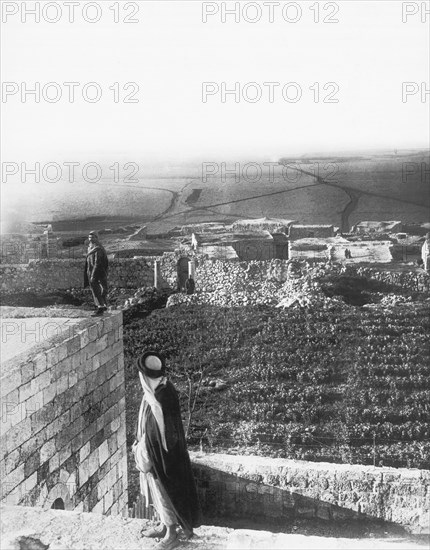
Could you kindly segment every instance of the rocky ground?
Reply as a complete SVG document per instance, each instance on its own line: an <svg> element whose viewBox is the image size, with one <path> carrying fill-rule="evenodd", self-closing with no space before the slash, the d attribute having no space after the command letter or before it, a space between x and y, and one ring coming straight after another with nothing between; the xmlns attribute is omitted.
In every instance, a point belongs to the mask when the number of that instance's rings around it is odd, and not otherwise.
<svg viewBox="0 0 430 550"><path fill-rule="evenodd" d="M58 510L43 510L39 508L25 507L1 507L1 550L126 550L155 549L158 541L141 537L141 530L148 525L146 520L127 519L116 516L104 516L100 514L70 512ZM353 532L348 536L339 536L333 531L324 537L305 533L295 534L274 533L270 531L206 525L197 529L193 538L187 541L180 535L178 548L185 550L294 550L311 549L343 550L347 548L353 550L410 550L427 548L428 541L406 536L369 532L362 538Z"/></svg>

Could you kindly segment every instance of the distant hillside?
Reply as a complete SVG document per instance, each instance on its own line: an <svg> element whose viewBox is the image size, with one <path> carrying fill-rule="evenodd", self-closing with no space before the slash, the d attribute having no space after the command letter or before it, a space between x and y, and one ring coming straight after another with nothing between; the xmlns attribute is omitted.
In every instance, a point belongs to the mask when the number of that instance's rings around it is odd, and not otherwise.
<svg viewBox="0 0 430 550"><path fill-rule="evenodd" d="M430 164L429 152L408 152L408 153L350 156L283 158L279 164L248 160L213 164L212 170L206 170L203 164L161 167L158 175L147 176L132 184L116 183L108 179L96 184L59 182L55 184L10 182L3 186L2 218L8 220L36 221L67 220L98 216L108 221L112 217L134 220L163 222L167 228L186 223L220 220L231 221L242 218L280 217L294 219L302 223L328 223L345 228L363 220L401 220L405 222L428 221L430 208L430 177L427 172Z"/></svg>

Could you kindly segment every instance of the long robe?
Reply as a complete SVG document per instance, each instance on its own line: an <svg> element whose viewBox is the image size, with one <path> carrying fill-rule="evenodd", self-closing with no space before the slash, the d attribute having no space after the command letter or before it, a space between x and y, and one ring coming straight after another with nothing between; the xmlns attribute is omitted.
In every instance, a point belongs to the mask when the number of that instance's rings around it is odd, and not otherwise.
<svg viewBox="0 0 430 550"><path fill-rule="evenodd" d="M89 287L91 278L95 278L97 280L104 280L107 278L108 266L108 260L106 252L103 246L99 244L89 250L86 256L85 266L84 271L84 288Z"/></svg>
<svg viewBox="0 0 430 550"><path fill-rule="evenodd" d="M168 381L155 389L155 396L162 407L165 425L165 432L167 447L167 452L163 447L159 429L150 407L145 408L145 440L148 453L152 463L152 472L163 486L170 499L179 523L186 533L190 534L194 527L200 526L200 511L198 501L197 492L189 458L181 416L178 395L172 383Z"/></svg>

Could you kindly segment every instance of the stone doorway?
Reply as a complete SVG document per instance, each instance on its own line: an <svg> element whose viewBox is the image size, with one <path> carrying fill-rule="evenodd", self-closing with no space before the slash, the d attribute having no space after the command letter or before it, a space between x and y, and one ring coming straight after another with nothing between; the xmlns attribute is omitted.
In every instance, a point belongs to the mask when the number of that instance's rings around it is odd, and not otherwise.
<svg viewBox="0 0 430 550"><path fill-rule="evenodd" d="M65 506L64 502L62 498L56 498L51 507L51 509L61 510L65 510Z"/></svg>
<svg viewBox="0 0 430 550"><path fill-rule="evenodd" d="M182 257L178 260L177 267L177 288L181 291L185 289L185 283L188 277L189 271L189 257Z"/></svg>

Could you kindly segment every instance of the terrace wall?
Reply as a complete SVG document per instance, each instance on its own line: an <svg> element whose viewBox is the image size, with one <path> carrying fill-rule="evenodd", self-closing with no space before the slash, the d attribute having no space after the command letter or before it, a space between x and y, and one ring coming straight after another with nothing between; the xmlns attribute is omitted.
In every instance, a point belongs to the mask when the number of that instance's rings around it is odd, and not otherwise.
<svg viewBox="0 0 430 550"><path fill-rule="evenodd" d="M264 280L282 283L288 280L290 260L271 260L244 262L221 260L209 260L192 252L188 254L177 251L160 256L137 259L117 259L110 261L108 278L110 287L137 288L154 285L154 261L160 261L160 285L176 288L177 278L177 262L181 255L196 258L196 290L210 291L209 289L230 284L233 279L239 276L257 286ZM0 265L1 290L6 292L23 291L28 288L44 291L83 287L83 260L50 260L32 261L27 264L12 264ZM387 271L371 268L350 266L346 275L350 274L372 278L407 289L426 291L430 290L430 277L424 273ZM310 264L302 260L300 263L303 275L308 269Z"/></svg>
<svg viewBox="0 0 430 550"><path fill-rule="evenodd" d="M102 319L73 319L77 311L58 310L61 316L40 319L40 309L32 315L38 320L29 319L28 308L17 309L13 318L3 319L3 337L15 337L15 341L6 341L5 346L20 346L25 350L15 356L9 349L10 359L2 363L1 384L2 409L1 420L1 445L0 464L2 480L0 500L3 504L51 507L55 499L61 499L66 509L111 514L126 514L128 501L125 414L125 387L121 313L107 315ZM22 337L35 339L35 343L29 346Z"/></svg>
<svg viewBox="0 0 430 550"><path fill-rule="evenodd" d="M404 469L310 462L249 456L191 453L200 498L204 514L209 517L241 518L284 521L289 524L293 518L317 518L328 520L378 519L400 524L415 534L430 533L430 470Z"/></svg>
<svg viewBox="0 0 430 550"><path fill-rule="evenodd" d="M39 290L50 290L78 288L83 286L84 268L84 260L69 259L65 260L39 260L31 261L27 264L8 264L0 266L0 274L2 282L1 287L3 291L21 291L27 288ZM111 261L109 265L109 285L118 287L137 288L144 286L153 286L154 280L153 258L143 259L122 259Z"/></svg>

